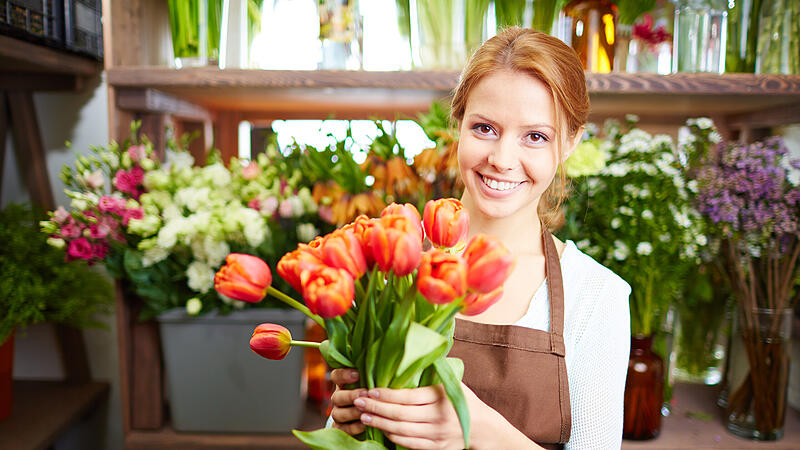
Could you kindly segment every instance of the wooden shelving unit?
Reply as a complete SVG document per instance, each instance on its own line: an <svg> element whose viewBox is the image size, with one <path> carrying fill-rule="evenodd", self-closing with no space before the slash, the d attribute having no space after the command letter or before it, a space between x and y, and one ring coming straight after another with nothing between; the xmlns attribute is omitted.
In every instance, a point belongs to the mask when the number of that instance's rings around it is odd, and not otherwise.
<svg viewBox="0 0 800 450"><path fill-rule="evenodd" d="M169 34L165 2L158 0L131 0L123 2L104 0L105 64L109 89L110 138L120 141L128 135L130 120L142 120L142 129L158 147L164 146L164 125L173 124L176 132L197 131L201 135L190 150L197 157L213 146L221 150L224 160L238 152L238 125L242 120L390 118L407 117L428 109L433 99L447 98L459 79L456 71L421 71L393 72L220 70L212 67L177 69L165 67L170 56L163 45ZM800 76L736 74L678 74L665 76L646 74L586 74L592 102L592 121L630 113L639 115L642 122L678 126L690 117L710 116L725 137L748 140L767 127L800 122ZM169 428L164 412L158 333L155 322L136 322L136 301L117 295L123 414L127 446L134 448L228 448L233 447L284 448L292 442L266 436L177 433Z"/></svg>

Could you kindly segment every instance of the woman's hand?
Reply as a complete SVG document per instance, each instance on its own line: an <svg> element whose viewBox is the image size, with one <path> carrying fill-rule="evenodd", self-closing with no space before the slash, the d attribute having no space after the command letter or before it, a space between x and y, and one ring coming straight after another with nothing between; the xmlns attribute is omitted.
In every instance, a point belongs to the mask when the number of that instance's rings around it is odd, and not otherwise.
<svg viewBox="0 0 800 450"><path fill-rule="evenodd" d="M331 414L333 421L333 427L341 430L351 435L356 435L361 433L365 430L365 426L359 420L361 413L354 405L354 400L359 397L365 397L367 394L367 390L362 388L358 389L347 389L345 386L355 383L359 380L359 373L354 369L334 369L331 373L331 379L337 387L330 398L333 406Z"/></svg>
<svg viewBox="0 0 800 450"><path fill-rule="evenodd" d="M378 388L369 390L366 396L355 396L351 399L356 408L361 412L360 419L362 423L383 430L386 437L396 444L409 448L420 449L465 449L461 426L454 408L448 399L442 385L408 389L396 389ZM507 423L498 413L484 403L466 386L462 382L462 386L470 413L471 423L470 446L474 448L481 447L477 441L487 434L488 429L503 422Z"/></svg>

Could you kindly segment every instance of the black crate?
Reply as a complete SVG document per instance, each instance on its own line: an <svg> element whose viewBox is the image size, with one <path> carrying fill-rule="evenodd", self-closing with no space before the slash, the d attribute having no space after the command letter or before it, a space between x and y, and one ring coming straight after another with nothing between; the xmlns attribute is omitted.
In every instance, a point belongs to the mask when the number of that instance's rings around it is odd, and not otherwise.
<svg viewBox="0 0 800 450"><path fill-rule="evenodd" d="M0 0L0 33L10 35L18 38L59 48L63 47L64 23L64 12L62 0Z"/></svg>
<svg viewBox="0 0 800 450"><path fill-rule="evenodd" d="M99 60L103 60L103 52L102 13L101 0L63 0L65 24L64 31L64 43L66 49L84 54Z"/></svg>

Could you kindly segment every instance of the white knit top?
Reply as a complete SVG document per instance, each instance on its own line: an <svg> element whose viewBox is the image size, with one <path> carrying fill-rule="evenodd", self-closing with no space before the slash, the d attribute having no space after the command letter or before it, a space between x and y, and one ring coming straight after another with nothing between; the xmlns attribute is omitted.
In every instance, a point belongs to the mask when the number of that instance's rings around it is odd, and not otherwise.
<svg viewBox="0 0 800 450"><path fill-rule="evenodd" d="M603 449L620 448L622 438L624 393L630 346L630 321L628 300L631 288L624 280L579 250L572 241L568 241L560 259L565 295L565 312L564 325L565 357L569 387L572 423L570 441L566 444L565 449ZM527 312L514 325L549 331L549 301L546 280L533 296Z"/></svg>

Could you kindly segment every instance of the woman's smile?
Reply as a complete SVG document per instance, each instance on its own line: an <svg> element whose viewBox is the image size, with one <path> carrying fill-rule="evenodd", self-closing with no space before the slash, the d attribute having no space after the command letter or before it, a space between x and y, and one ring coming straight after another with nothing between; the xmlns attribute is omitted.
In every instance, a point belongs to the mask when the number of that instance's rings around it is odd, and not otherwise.
<svg viewBox="0 0 800 450"><path fill-rule="evenodd" d="M485 194L486 195L498 198L506 197L516 192L525 181L508 181L481 174L480 172L474 172L480 179L482 188Z"/></svg>

